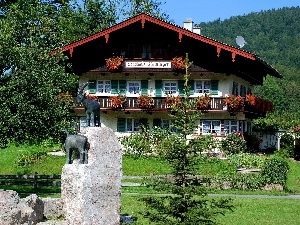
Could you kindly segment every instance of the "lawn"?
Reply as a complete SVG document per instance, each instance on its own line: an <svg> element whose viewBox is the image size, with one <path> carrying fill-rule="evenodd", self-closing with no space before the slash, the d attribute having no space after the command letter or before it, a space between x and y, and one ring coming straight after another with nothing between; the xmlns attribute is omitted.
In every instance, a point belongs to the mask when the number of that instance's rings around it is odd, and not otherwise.
<svg viewBox="0 0 300 225"><path fill-rule="evenodd" d="M233 225L245 225L262 224L266 225L270 224L275 225L283 224L292 225L300 224L300 217L298 216L300 212L300 199L279 199L257 198L233 198L233 204L235 207L233 212L229 212L222 216L217 217L218 224ZM37 147L13 146L12 147L1 150L0 167L0 174L34 174L35 171L41 174L60 174L65 161L65 156L54 156L45 154L32 163L26 166L18 166L16 163L30 152L46 152L53 151L56 147L45 148L42 150ZM170 168L164 159L151 157L133 157L123 156L123 175L142 176L166 174L170 173ZM144 193L155 193L145 187L122 187L122 214L127 214L137 219L136 225L150 224L140 213L144 207L143 203L137 199ZM290 170L288 174L288 178L287 185L290 192L249 191L237 191L239 190L216 191L213 193L248 194L278 195L295 194L300 194L300 162L289 160ZM212 174L225 173L229 174L235 172L235 168L231 167L226 160L210 159L200 161L198 170L200 174ZM42 194L37 194L43 198L48 195ZM19 191L19 188L13 187L12 189ZM0 188L4 188L9 189L9 187L0 186ZM58 193L52 197L59 197ZM128 180L132 182L142 182L136 181Z"/></svg>
<svg viewBox="0 0 300 225"><path fill-rule="evenodd" d="M254 198L232 198L235 209L231 212L227 212L224 216L218 216L217 219L218 224L231 225L252 225L256 224L271 225L296 225L300 224L300 217L298 216L300 212L300 206L299 208L300 200L298 199L270 199L262 198L264 199ZM128 215L136 219L136 224L140 225L144 225L149 224L148 220L142 217L141 213L144 208L143 202L139 201L137 196L133 196L129 194L122 194L122 209L121 211L123 215Z"/></svg>

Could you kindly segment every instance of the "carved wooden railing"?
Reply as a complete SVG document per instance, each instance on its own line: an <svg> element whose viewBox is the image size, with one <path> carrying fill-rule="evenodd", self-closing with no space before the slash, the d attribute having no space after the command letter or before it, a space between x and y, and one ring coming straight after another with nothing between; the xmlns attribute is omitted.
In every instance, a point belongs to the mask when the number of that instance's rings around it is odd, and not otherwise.
<svg viewBox="0 0 300 225"><path fill-rule="evenodd" d="M166 110L169 108L168 107L165 101L166 98L164 97L154 97L154 105L153 110ZM223 100L224 98L211 98L211 110L223 110L223 105L224 107ZM126 106L125 108L129 110L130 109L139 109L139 106L137 102L137 98L133 97L127 97L126 100ZM101 109L103 110L112 108L111 103L109 97L99 97L99 101Z"/></svg>

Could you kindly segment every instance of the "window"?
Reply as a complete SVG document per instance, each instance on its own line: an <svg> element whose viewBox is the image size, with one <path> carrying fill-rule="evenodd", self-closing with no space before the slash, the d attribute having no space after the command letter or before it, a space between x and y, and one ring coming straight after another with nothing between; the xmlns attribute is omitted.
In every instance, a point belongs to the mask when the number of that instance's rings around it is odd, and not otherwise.
<svg viewBox="0 0 300 225"><path fill-rule="evenodd" d="M228 134L234 132L232 131L236 131L240 130L238 128L238 121L229 120L225 120L224 123L224 130L225 134Z"/></svg>
<svg viewBox="0 0 300 225"><path fill-rule="evenodd" d="M98 80L97 83L97 92L100 93L111 93L111 81L109 80Z"/></svg>
<svg viewBox="0 0 300 225"><path fill-rule="evenodd" d="M221 134L221 121L217 120L203 120L202 122L202 126L201 128L202 134Z"/></svg>
<svg viewBox="0 0 300 225"><path fill-rule="evenodd" d="M144 46L143 44L143 48L142 57L144 59L150 59L151 57L151 45L145 44Z"/></svg>
<svg viewBox="0 0 300 225"><path fill-rule="evenodd" d="M234 82L233 81L232 94L237 96L239 93L239 89L238 91L239 87L238 89L238 83Z"/></svg>
<svg viewBox="0 0 300 225"><path fill-rule="evenodd" d="M125 132L138 132L139 130L139 119L126 118L126 128Z"/></svg>
<svg viewBox="0 0 300 225"><path fill-rule="evenodd" d="M211 87L211 81L209 80L196 80L195 83L195 93L202 93L202 94L206 93L210 93Z"/></svg>
<svg viewBox="0 0 300 225"><path fill-rule="evenodd" d="M247 91L246 86L242 85L240 87L240 96L245 97L246 95L246 91L247 93L246 89Z"/></svg>
<svg viewBox="0 0 300 225"><path fill-rule="evenodd" d="M163 84L163 92L166 94L177 94L178 92L177 93L178 88L177 85L177 81L164 81Z"/></svg>
<svg viewBox="0 0 300 225"><path fill-rule="evenodd" d="M139 81L127 81L127 95L138 95L140 94L140 90L141 82Z"/></svg>
<svg viewBox="0 0 300 225"><path fill-rule="evenodd" d="M161 127L165 129L165 128L169 128L172 122L171 120L166 119L162 119L161 122Z"/></svg>

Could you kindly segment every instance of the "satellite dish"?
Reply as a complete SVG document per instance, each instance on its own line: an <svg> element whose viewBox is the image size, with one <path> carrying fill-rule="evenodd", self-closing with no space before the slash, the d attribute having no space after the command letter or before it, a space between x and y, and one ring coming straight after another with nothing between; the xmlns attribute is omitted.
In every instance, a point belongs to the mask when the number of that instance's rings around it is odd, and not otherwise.
<svg viewBox="0 0 300 225"><path fill-rule="evenodd" d="M241 36L237 36L236 39L236 44L241 48L246 44L245 39Z"/></svg>

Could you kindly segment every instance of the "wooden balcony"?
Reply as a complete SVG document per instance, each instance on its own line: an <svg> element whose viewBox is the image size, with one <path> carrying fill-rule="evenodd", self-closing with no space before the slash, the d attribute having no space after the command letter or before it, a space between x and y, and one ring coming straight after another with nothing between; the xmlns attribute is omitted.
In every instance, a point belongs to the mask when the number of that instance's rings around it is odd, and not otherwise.
<svg viewBox="0 0 300 225"><path fill-rule="evenodd" d="M154 106L152 110L153 111L166 111L170 109L166 104L165 101L166 98L162 97L154 97ZM137 102L137 98L133 97L127 97L125 107L122 108L125 110L131 111L134 110L141 110ZM102 112L104 110L112 110L111 101L110 103L109 97L100 97L98 101L99 101ZM222 105L223 98L212 98L211 103L211 110L223 110L223 103Z"/></svg>
<svg viewBox="0 0 300 225"><path fill-rule="evenodd" d="M110 100L108 96L104 96L106 97L99 97L98 100L99 104L100 102L101 111L129 111L127 112L134 111L144 111L146 110L140 108L137 102L137 98L135 97L128 97L126 98L126 102L123 107L116 109L113 108ZM223 100L226 98L222 97L218 97L214 98L211 98L211 109L206 112L213 113L229 113L224 105ZM167 105L165 101L166 97L153 97L154 101L154 107L150 110L148 111L155 112L166 112L170 111L170 109ZM250 108L248 107L243 107L239 112L245 113L247 118L252 118L252 119L265 116L265 112L261 112ZM83 110L83 106L78 106L73 110Z"/></svg>

